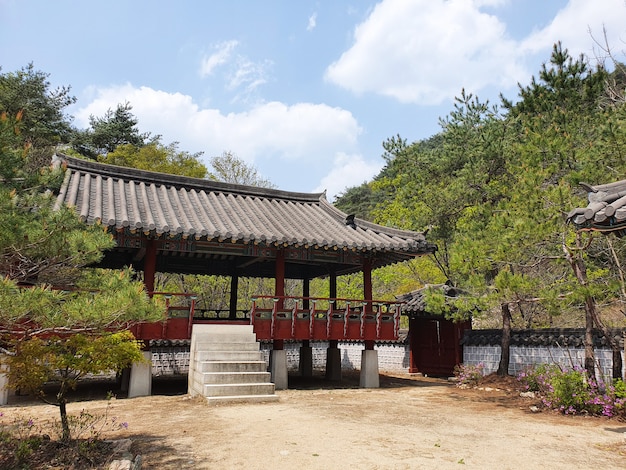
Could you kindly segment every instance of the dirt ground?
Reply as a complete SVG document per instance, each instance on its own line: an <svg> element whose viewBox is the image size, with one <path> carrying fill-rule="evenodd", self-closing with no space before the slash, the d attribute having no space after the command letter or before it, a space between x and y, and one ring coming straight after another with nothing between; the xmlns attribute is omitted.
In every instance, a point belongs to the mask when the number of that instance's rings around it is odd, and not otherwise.
<svg viewBox="0 0 626 470"><path fill-rule="evenodd" d="M185 381L154 382L152 397L113 400L109 414L127 423L129 428L107 433L110 438L132 438L132 452L142 455L143 469L360 469L437 469L460 468L493 469L591 469L626 469L626 422L601 418L564 416L548 411L533 413L530 409L536 400L520 397L507 381L482 384L481 389L460 389L443 379L420 378L402 374L382 375L380 389L358 389L358 375L345 375L341 383L290 377L290 390L278 391L279 401L274 403L209 405L203 400L185 395ZM5 417L21 414L35 420L55 416L59 412L55 407L33 403L24 397L10 397L9 406L0 407ZM95 413L105 411L108 402L95 395L90 400L71 403L69 412L77 413L84 409Z"/></svg>

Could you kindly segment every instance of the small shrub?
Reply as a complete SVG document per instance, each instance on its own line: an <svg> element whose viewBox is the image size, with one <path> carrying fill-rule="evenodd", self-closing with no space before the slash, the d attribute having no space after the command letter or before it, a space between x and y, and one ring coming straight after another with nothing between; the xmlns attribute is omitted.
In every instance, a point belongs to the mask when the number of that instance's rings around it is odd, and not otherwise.
<svg viewBox="0 0 626 470"><path fill-rule="evenodd" d="M549 387L550 389L550 378L557 373L560 372L560 368L554 364L538 364L538 365L525 368L523 371L518 374L517 379L526 391L539 392L546 392Z"/></svg>
<svg viewBox="0 0 626 470"><path fill-rule="evenodd" d="M110 403L103 414L93 414L83 411L69 420L74 438L68 442L63 442L61 424L56 420L48 420L38 423L20 416L7 417L0 411L0 468L5 470L55 467L53 468L91 468L110 459L110 444L102 439L103 432L125 429L129 426L126 422L121 422L115 417L109 417Z"/></svg>
<svg viewBox="0 0 626 470"><path fill-rule="evenodd" d="M484 376L484 364L480 363L475 365L471 364L462 364L455 366L454 371L455 379L457 383L457 386L476 386Z"/></svg>
<svg viewBox="0 0 626 470"><path fill-rule="evenodd" d="M602 380L588 379L584 369L578 368L563 370L555 365L541 364L527 369L518 375L518 379L526 390L538 392L544 406L551 409L557 410L565 414L576 414L585 413L610 417L624 415L626 399L626 387L621 380L606 384Z"/></svg>

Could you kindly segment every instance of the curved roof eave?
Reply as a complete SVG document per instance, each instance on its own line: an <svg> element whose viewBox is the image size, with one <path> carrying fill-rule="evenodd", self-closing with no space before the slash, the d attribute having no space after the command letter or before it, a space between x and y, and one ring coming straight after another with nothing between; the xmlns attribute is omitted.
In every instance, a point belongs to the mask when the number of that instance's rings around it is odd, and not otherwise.
<svg viewBox="0 0 626 470"><path fill-rule="evenodd" d="M238 241L255 240L281 244L285 246L314 245L330 249L347 249L361 251L395 253L402 259L434 252L437 247L428 243L422 233L381 226L361 219L352 219L327 201L324 193L301 193L218 182L116 166L59 155L56 162L65 162L67 173L56 203L75 206L80 217L90 223L101 221L112 230L129 229L165 236L177 236Z"/></svg>

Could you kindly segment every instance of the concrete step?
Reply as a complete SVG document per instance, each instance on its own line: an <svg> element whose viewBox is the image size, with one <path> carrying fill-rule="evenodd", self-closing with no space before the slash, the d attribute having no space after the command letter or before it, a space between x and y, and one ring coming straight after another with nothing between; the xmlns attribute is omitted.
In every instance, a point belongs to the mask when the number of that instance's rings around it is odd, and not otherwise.
<svg viewBox="0 0 626 470"><path fill-rule="evenodd" d="M263 372L267 370L267 365L265 361L261 360L257 361L197 361L195 365L195 371L200 373L213 372Z"/></svg>
<svg viewBox="0 0 626 470"><path fill-rule="evenodd" d="M201 342L195 343L195 351L233 351L231 350L240 351L259 351L260 347L254 338L248 341L231 341L225 342L219 341L214 341L208 342L203 338Z"/></svg>
<svg viewBox="0 0 626 470"><path fill-rule="evenodd" d="M245 384L204 384L202 389L203 391L202 395L206 397L242 396L245 395L271 395L275 393L275 387L273 383L249 383Z"/></svg>
<svg viewBox="0 0 626 470"><path fill-rule="evenodd" d="M275 394L270 395L253 395L231 396L215 396L205 397L208 403L212 405L226 404L231 403L268 403L275 402L279 401L279 396Z"/></svg>
<svg viewBox="0 0 626 470"><path fill-rule="evenodd" d="M277 401L278 397L275 393L275 386L271 381L271 375L268 371L263 354L250 325L193 325L189 378L189 394L194 395L202 395L211 403Z"/></svg>
<svg viewBox="0 0 626 470"><path fill-rule="evenodd" d="M208 372L200 374L200 380L205 384L237 384L260 383L270 383L271 379L271 374L268 372Z"/></svg>
<svg viewBox="0 0 626 470"><path fill-rule="evenodd" d="M253 335L254 334L252 325L240 325L218 324L193 324L193 330L196 336L207 334L249 334Z"/></svg>
<svg viewBox="0 0 626 470"><path fill-rule="evenodd" d="M206 361L256 361L263 360L262 353L257 350L255 351L196 351L194 355L194 360L199 362Z"/></svg>
<svg viewBox="0 0 626 470"><path fill-rule="evenodd" d="M256 343L256 337L254 334L246 333L226 333L224 334L203 334L195 336L194 346L197 350L201 350L203 348L199 344L222 343Z"/></svg>

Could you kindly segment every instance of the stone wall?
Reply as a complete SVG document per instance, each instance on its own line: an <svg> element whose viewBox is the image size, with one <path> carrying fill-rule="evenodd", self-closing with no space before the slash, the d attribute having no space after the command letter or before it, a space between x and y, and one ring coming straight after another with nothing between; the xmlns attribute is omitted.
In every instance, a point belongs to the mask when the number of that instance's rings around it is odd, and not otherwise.
<svg viewBox="0 0 626 470"><path fill-rule="evenodd" d="M517 330L512 332L509 374L515 375L529 365L540 363L556 363L565 366L580 365L584 364L583 329L547 329L545 330ZM468 364L483 364L486 373L496 372L500 358L500 346L501 330L467 330L462 341L463 349L463 363ZM189 365L189 345L152 345L152 371L154 376L187 374ZM391 372L407 372L409 368L409 341L399 341L394 343L377 344L374 349L378 350L379 370ZM339 342L342 360L342 370L359 370L364 343L354 342ZM594 347L598 368L604 377L611 377L612 354L601 335L596 334ZM313 369L317 371L325 371L327 342L310 342L313 349ZM300 342L285 342L288 370L293 372L298 370ZM265 361L269 364L270 351L272 346L270 342L263 342L260 347ZM616 330L616 338L623 334L624 330ZM622 342L622 363L626 364Z"/></svg>
<svg viewBox="0 0 626 470"><path fill-rule="evenodd" d="M152 346L151 350L152 358L152 371L154 376L161 376L187 374L189 366L189 346ZM399 343L387 343L374 346L379 352L379 371L407 371L409 366L409 350L407 344ZM351 342L339 342L342 358L342 369L349 370L359 370L361 365L361 352L364 348L363 343ZM326 351L329 342L312 342L313 354L313 370L324 371L326 366ZM287 356L288 371L297 371L299 366L299 349L302 343L292 342L285 342L284 346ZM272 345L268 343L261 343L261 351L266 362L269 367L269 358Z"/></svg>
<svg viewBox="0 0 626 470"><path fill-rule="evenodd" d="M538 329L536 330L512 330L511 338L509 374L515 375L530 365L542 363L555 363L565 367L584 366L584 329ZM463 348L463 363L475 365L482 364L486 374L497 371L500 357L501 330L467 330L462 340ZM594 346L597 370L602 377L612 377L612 352L602 334L598 331L594 331ZM623 365L622 376L624 376L624 329L612 330L614 339L618 341L620 345Z"/></svg>
<svg viewBox="0 0 626 470"><path fill-rule="evenodd" d="M564 348L537 346L511 346L510 355L509 374L516 375L530 365L544 363L555 363L568 368L584 365L584 349L573 347ZM498 368L501 346L482 345L484 346L463 346L463 364L483 365L485 374L495 372ZM597 367L602 377L612 377L612 351L607 349L599 349L595 348L595 355ZM623 350L622 352L622 364L625 363ZM621 374L624 376L624 366Z"/></svg>

